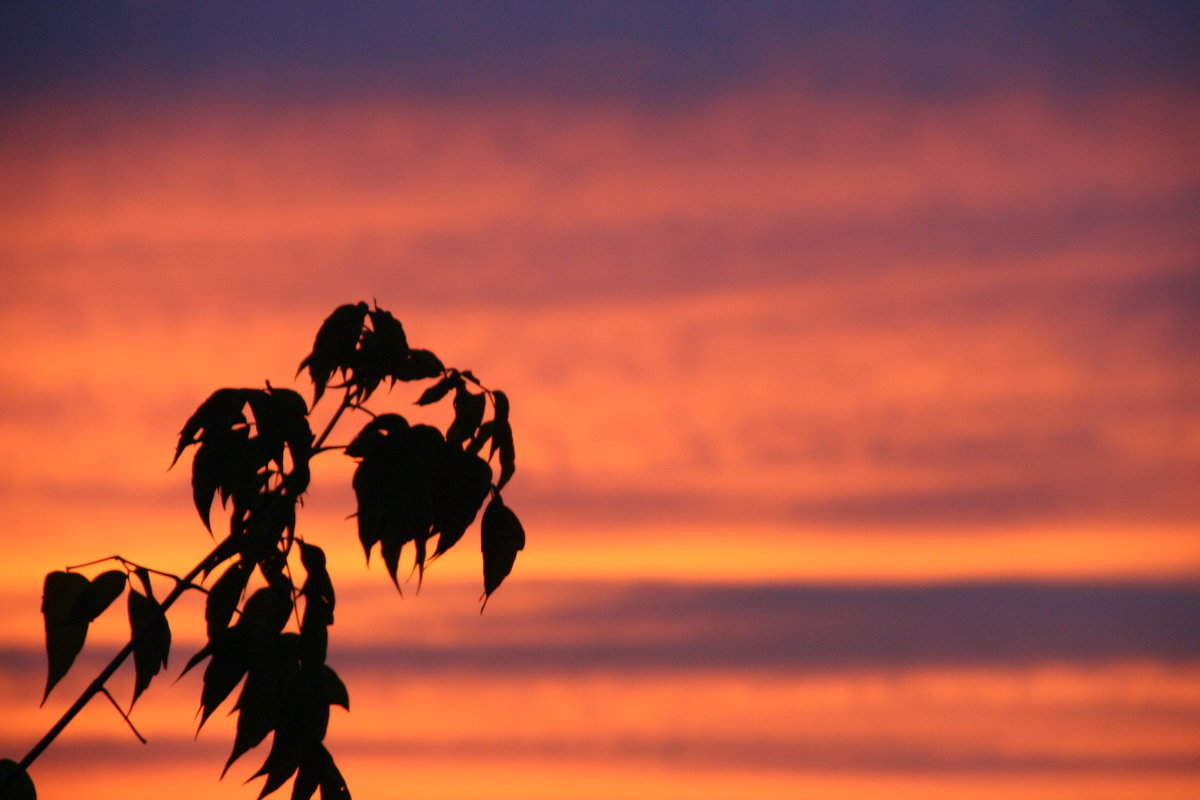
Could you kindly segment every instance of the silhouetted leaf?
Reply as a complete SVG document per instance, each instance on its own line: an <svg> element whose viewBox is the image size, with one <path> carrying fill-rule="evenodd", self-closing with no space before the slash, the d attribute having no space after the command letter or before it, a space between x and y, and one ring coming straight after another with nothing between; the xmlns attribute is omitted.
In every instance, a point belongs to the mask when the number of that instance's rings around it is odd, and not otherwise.
<svg viewBox="0 0 1200 800"><path fill-rule="evenodd" d="M485 602L510 572L515 562L517 552L523 549L525 544L525 535L522 525L516 516L503 502L500 495L496 493L484 513L481 525L481 545L483 560Z"/></svg>
<svg viewBox="0 0 1200 800"><path fill-rule="evenodd" d="M69 670L84 644L88 628L88 622L69 622L72 612L89 587L89 580L81 574L61 571L48 573L44 582L42 608L48 664L47 682L42 700L43 704L53 688Z"/></svg>
<svg viewBox="0 0 1200 800"><path fill-rule="evenodd" d="M455 418L446 432L446 441L456 444L460 444L472 436L481 424L486 406L486 395L472 393L461 385L456 391L454 400Z"/></svg>
<svg viewBox="0 0 1200 800"><path fill-rule="evenodd" d="M389 378L393 384L398 378L397 373L403 370L409 350L405 333L399 321L389 312L377 307L369 312L371 326L364 329L349 381L353 388L352 397L360 403L367 400L385 378Z"/></svg>
<svg viewBox="0 0 1200 800"><path fill-rule="evenodd" d="M275 388L268 385L268 390L246 390L247 398L255 419L258 436L261 440L264 452L276 463L280 472L284 472L283 450L286 444L292 458L293 471L300 469L307 474L307 463L311 455L313 435L307 419L308 409L302 397L292 390ZM304 487L299 487L297 493L302 492Z"/></svg>
<svg viewBox="0 0 1200 800"><path fill-rule="evenodd" d="M333 623L333 613L335 602L333 586L327 571L324 552L318 547L301 542L301 559L308 576L300 592L306 599L300 634L300 656L302 664L309 665L322 664L325 660L328 638L327 627Z"/></svg>
<svg viewBox="0 0 1200 800"><path fill-rule="evenodd" d="M240 560L230 566L213 585L209 592L206 603L205 616L207 628L207 635L211 638L228 626L250 576L251 570L247 563Z"/></svg>
<svg viewBox="0 0 1200 800"><path fill-rule="evenodd" d="M212 654L212 647L211 642L205 644L202 648L190 657L180 675L180 677L186 674L206 658Z"/></svg>
<svg viewBox="0 0 1200 800"><path fill-rule="evenodd" d="M327 749L322 744L315 744L306 751L300 763L296 780L293 786L292 800L309 800L319 786L321 793L321 800L350 800L350 794L343 778Z"/></svg>
<svg viewBox="0 0 1200 800"><path fill-rule="evenodd" d="M418 349L413 349L408 351L403 360L396 364L389 376L401 381L409 381L439 377L445 370L444 366L435 354L428 350Z"/></svg>
<svg viewBox="0 0 1200 800"><path fill-rule="evenodd" d="M492 442L492 452L498 451L501 469L499 479L496 485L498 490L503 488L515 472L515 450L511 426L509 420L509 400L503 391L493 391L494 417L494 424Z"/></svg>
<svg viewBox="0 0 1200 800"><path fill-rule="evenodd" d="M338 705L349 711L350 702L347 689L341 679L333 668L323 664L323 680L324 698L329 705Z"/></svg>
<svg viewBox="0 0 1200 800"><path fill-rule="evenodd" d="M67 621L89 623L99 617L123 591L128 582L128 575L124 571L110 570L101 574L91 581L76 603Z"/></svg>
<svg viewBox="0 0 1200 800"><path fill-rule="evenodd" d="M243 534L238 540L238 549L249 562L261 564L272 556L281 540L289 544L294 535L296 507L294 498L277 491L258 495L246 508L233 515L233 528Z"/></svg>
<svg viewBox="0 0 1200 800"><path fill-rule="evenodd" d="M247 428L239 428L220 435L203 436L193 460L193 497L196 508L207 528L211 531L210 512L213 496L219 492L223 503L232 495L236 506L247 506L266 484L266 476L259 473L269 458L259 439L251 439Z"/></svg>
<svg viewBox="0 0 1200 800"><path fill-rule="evenodd" d="M239 623L239 627L247 626L264 632L277 633L285 626L292 610L292 604L290 595L286 588L279 586L270 586L261 588L252 594L245 603Z"/></svg>
<svg viewBox="0 0 1200 800"><path fill-rule="evenodd" d="M434 556L440 556L458 542L474 520L489 492L492 475L491 467L481 458L447 444L435 466L435 476L433 510L433 529L439 536Z"/></svg>
<svg viewBox="0 0 1200 800"><path fill-rule="evenodd" d="M251 640L247 675L236 706L239 713L234 743L231 754L225 766L225 771L240 756L263 741L268 733L277 727L288 692L294 692L298 670L296 662L297 637L294 633L281 635L256 637Z"/></svg>
<svg viewBox="0 0 1200 800"><path fill-rule="evenodd" d="M36 791L33 781L24 769L16 762L10 759L1 759L0 764L0 786L5 786L0 792L0 800L36 800Z"/></svg>
<svg viewBox="0 0 1200 800"><path fill-rule="evenodd" d="M452 370L445 377L425 390L416 402L417 405L428 405L437 402L447 395L451 389L454 389L462 386L462 380L458 373Z"/></svg>
<svg viewBox="0 0 1200 800"><path fill-rule="evenodd" d="M274 732L271 750L259 771L254 774L251 779L266 775L267 779L258 797L260 800L281 787L299 768L302 751L303 741L299 726L282 721ZM286 711L295 712L294 707L289 707Z"/></svg>
<svg viewBox="0 0 1200 800"><path fill-rule="evenodd" d="M156 601L132 588L129 590L128 605L131 636L138 637L140 632L146 631L136 640L134 648L135 678L132 706L160 669L167 666L171 639L168 623Z"/></svg>
<svg viewBox="0 0 1200 800"><path fill-rule="evenodd" d="M217 707L224 701L246 674L249 664L249 650L253 637L248 629L242 626L235 626L219 633L217 637L211 640L206 648L211 657L204 674L201 695L201 727ZM204 649L193 658L193 663L201 660Z"/></svg>
<svg viewBox="0 0 1200 800"><path fill-rule="evenodd" d="M314 385L314 407L320 399L330 378L339 369L345 371L354 364L356 347L362 334L364 319L369 309L365 302L338 306L322 324L315 337L312 351L301 363L296 375L307 367Z"/></svg>
<svg viewBox="0 0 1200 800"><path fill-rule="evenodd" d="M382 415L366 426L346 451L362 457L352 479L358 504L356 513L360 540L368 560L373 545L380 542L381 552L394 583L399 586L396 571L402 546L418 538L428 538L432 522L431 489L433 478L428 466L436 461L439 450L445 446L440 432L430 426L420 425L412 427L395 415Z"/></svg>
<svg viewBox="0 0 1200 800"><path fill-rule="evenodd" d="M184 449L188 446L198 442L201 431L211 434L229 431L238 425L246 422L242 409L246 403L245 391L241 389L223 388L215 392L201 404L185 424L179 435L179 439L171 466L175 464Z"/></svg>
<svg viewBox="0 0 1200 800"><path fill-rule="evenodd" d="M322 773L321 764L313 759L306 757L301 760L293 786L291 800L309 800L318 789Z"/></svg>
<svg viewBox="0 0 1200 800"><path fill-rule="evenodd" d="M474 435L465 447L465 451L473 455L477 454L481 451L483 447L492 437L494 429L494 421L490 420L481 424Z"/></svg>

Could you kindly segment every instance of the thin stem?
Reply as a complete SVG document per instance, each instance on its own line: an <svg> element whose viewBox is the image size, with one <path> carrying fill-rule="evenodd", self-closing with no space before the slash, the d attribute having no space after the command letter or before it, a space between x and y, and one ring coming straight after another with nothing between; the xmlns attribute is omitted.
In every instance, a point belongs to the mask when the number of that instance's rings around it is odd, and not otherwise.
<svg viewBox="0 0 1200 800"><path fill-rule="evenodd" d="M101 692L108 698L110 702L126 723L130 729L142 744L148 744L147 739L141 735L132 722L128 715L119 705L107 688L102 687Z"/></svg>
<svg viewBox="0 0 1200 800"><path fill-rule="evenodd" d="M69 572L70 571L84 568L105 562L114 560L122 562L123 565L127 563L125 559L119 555L114 555L102 558L76 565L68 566L64 569Z"/></svg>
<svg viewBox="0 0 1200 800"><path fill-rule="evenodd" d="M348 387L341 403L334 413L321 434L314 442L313 447L314 452L319 451L343 413L352 405L350 398L350 390Z"/></svg>

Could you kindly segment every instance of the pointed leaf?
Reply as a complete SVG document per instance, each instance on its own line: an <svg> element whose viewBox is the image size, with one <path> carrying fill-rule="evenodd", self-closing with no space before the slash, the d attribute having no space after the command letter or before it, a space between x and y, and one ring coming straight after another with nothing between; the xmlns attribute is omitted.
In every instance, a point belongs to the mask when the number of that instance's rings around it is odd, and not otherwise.
<svg viewBox="0 0 1200 800"><path fill-rule="evenodd" d="M44 582L42 607L48 664L47 682L42 700L43 704L53 688L67 673L84 644L88 628L88 622L69 622L72 612L89 587L89 580L81 574L61 571L48 573Z"/></svg>
<svg viewBox="0 0 1200 800"><path fill-rule="evenodd" d="M180 677L186 674L206 658L212 655L213 650L211 642L209 642L192 656L190 657L180 675Z"/></svg>
<svg viewBox="0 0 1200 800"><path fill-rule="evenodd" d="M320 781L321 795L321 800L351 800L351 796L343 776L338 769L332 757L322 745L320 748L324 756Z"/></svg>
<svg viewBox="0 0 1200 800"><path fill-rule="evenodd" d="M453 369L451 372L436 383L427 388L416 402L417 405L428 405L436 402L440 400L448 394L450 390L462 386L462 379Z"/></svg>
<svg viewBox="0 0 1200 800"><path fill-rule="evenodd" d="M405 332L400 322L388 311L376 307L369 312L372 327L378 344L385 354L400 356L406 355L409 349Z"/></svg>
<svg viewBox="0 0 1200 800"><path fill-rule="evenodd" d="M434 556L440 556L458 542L476 517L490 490L492 471L486 462L478 456L447 446L443 451L441 460L437 465L434 493L434 530L440 535Z"/></svg>
<svg viewBox="0 0 1200 800"><path fill-rule="evenodd" d="M460 387L456 390L454 402L455 417L445 436L446 441L456 444L460 444L475 434L482 421L486 406L486 396L482 394L476 394L471 392L464 387Z"/></svg>
<svg viewBox="0 0 1200 800"><path fill-rule="evenodd" d="M237 425L246 422L242 411L246 398L243 389L223 388L215 392L201 404L181 429L177 446L171 466L175 464L185 448L197 442L201 431L208 435L228 431Z"/></svg>
<svg viewBox="0 0 1200 800"><path fill-rule="evenodd" d="M261 743L279 722L287 682L296 672L294 635L284 636L256 636L250 655L248 673L236 706L239 713L233 748L225 766L225 770L244 753Z"/></svg>
<svg viewBox="0 0 1200 800"><path fill-rule="evenodd" d="M492 438L494 430L495 424L492 419L481 424L474 435L466 446L465 451L473 455L480 453L484 445Z"/></svg>
<svg viewBox="0 0 1200 800"><path fill-rule="evenodd" d="M435 354L430 351L421 349L413 349L408 351L404 359L396 364L392 369L390 376L397 380L408 381L439 377L445 371L445 367Z"/></svg>
<svg viewBox="0 0 1200 800"><path fill-rule="evenodd" d="M332 667L324 664L322 672L324 700L330 705L338 705L349 711L350 703L347 689L344 683Z"/></svg>
<svg viewBox="0 0 1200 800"><path fill-rule="evenodd" d="M131 588L129 592L128 605L131 636L136 638L134 647L135 681L131 706L149 685L152 679L168 662L171 636L168 624L159 604L154 600Z"/></svg>
<svg viewBox="0 0 1200 800"><path fill-rule="evenodd" d="M201 727L215 710L229 695L246 674L249 664L247 631L234 628L226 631L214 642L210 642L211 650L211 658L204 672L201 696Z"/></svg>
<svg viewBox="0 0 1200 800"><path fill-rule="evenodd" d="M207 626L207 633L210 639L214 637L215 633L228 627L230 621L250 577L250 569L245 561L239 560L228 568L210 589L206 603L205 618Z"/></svg>
<svg viewBox="0 0 1200 800"><path fill-rule="evenodd" d="M10 759L1 759L0 764L0 788L0 800L36 800L36 791L33 781L25 770L16 762Z"/></svg>
<svg viewBox="0 0 1200 800"><path fill-rule="evenodd" d="M282 630L292 612L292 603L290 595L286 588L281 586L269 586L258 589L246 600L239 625L249 626L262 630L276 633Z"/></svg>
<svg viewBox="0 0 1200 800"><path fill-rule="evenodd" d="M354 364L356 347L362 334L364 320L369 308L365 302L347 304L337 307L322 324L315 337L312 352L301 362L297 374L307 368L314 385L314 406L320 399L330 378L338 369L347 370Z"/></svg>
<svg viewBox="0 0 1200 800"><path fill-rule="evenodd" d="M524 548L525 535L522 525L516 516L503 502L498 492L484 513L481 525L481 546L483 558L485 601L510 573L515 561L517 552Z"/></svg>
<svg viewBox="0 0 1200 800"><path fill-rule="evenodd" d="M510 405L506 394L502 391L497 390L492 393L494 411L491 454L499 451L500 457L500 475L496 486L497 490L502 489L511 478L515 471L515 450L510 420Z"/></svg>
<svg viewBox="0 0 1200 800"><path fill-rule="evenodd" d="M293 786L291 800L310 800L319 787L322 774L323 762L310 758L307 754L301 761Z"/></svg>

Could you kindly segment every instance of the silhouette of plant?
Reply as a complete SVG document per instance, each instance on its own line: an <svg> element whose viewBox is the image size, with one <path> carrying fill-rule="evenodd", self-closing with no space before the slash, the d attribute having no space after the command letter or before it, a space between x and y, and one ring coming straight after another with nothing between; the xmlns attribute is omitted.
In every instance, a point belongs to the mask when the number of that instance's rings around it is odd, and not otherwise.
<svg viewBox="0 0 1200 800"><path fill-rule="evenodd" d="M48 668L43 703L82 650L89 625L126 592L131 639L23 761L0 760L0 800L25 800L37 796L26 769L96 693L106 695L132 729L133 725L104 685L131 654L135 663L132 706L168 661L172 636L165 612L188 589L205 593L206 644L185 663L184 674L205 662L200 700L200 727L240 684L234 745L223 770L272 734L270 750L254 778L266 777L259 798L275 792L294 775L292 799L307 800L320 788L322 800L351 796L324 740L332 704L349 709L348 690L327 659L328 629L334 622L335 594L323 550L296 532L297 505L308 487L313 457L335 449L358 461L353 477L358 535L368 561L376 545L397 590L401 551L410 542L419 585L426 565L458 543L490 497L480 525L484 581L483 606L511 570L526 535L499 493L514 474L515 460L508 399L502 391L487 389L470 371L447 368L431 351L411 348L401 323L388 311L362 303L338 306L319 328L312 349L296 373L307 370L314 386L314 408L328 389L342 389L342 399L319 437L312 433L309 408L299 393L286 389L220 388L200 405L181 429L171 466L193 446L191 483L196 511L210 532L213 500L229 511L229 534L182 578L115 556L47 574L42 601ZM415 402L424 407L453 395L453 419L445 432L394 413L374 414L364 406L381 385L434 379ZM371 417L347 446L325 444L347 410ZM115 566L90 579L76 570L108 562ZM153 578L173 584L161 601L156 597ZM298 586L294 574L298 565L305 578ZM200 584L221 570L208 589Z"/></svg>

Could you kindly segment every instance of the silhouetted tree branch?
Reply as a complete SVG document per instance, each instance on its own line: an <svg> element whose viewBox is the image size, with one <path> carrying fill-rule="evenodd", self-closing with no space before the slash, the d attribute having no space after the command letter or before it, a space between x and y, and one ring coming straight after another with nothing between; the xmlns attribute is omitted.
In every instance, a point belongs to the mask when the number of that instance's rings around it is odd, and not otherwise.
<svg viewBox="0 0 1200 800"><path fill-rule="evenodd" d="M0 800L27 800L36 796L27 770L97 693L106 695L138 738L142 738L105 686L130 655L134 661L134 703L168 661L171 639L166 613L189 588L205 592L206 644L185 664L185 673L205 662L200 703L200 726L239 687L235 741L225 768L272 736L268 757L254 777L265 777L260 799L295 777L292 797L307 800L320 788L323 798L349 797L348 788L324 742L331 705L349 708L349 692L325 658L336 598L323 551L296 533L296 507L309 485L311 458L338 448L357 461L353 482L359 538L368 560L376 546L397 589L400 555L410 543L419 582L426 564L456 545L487 503L480 525L484 580L483 605L511 570L525 537L522 525L500 496L516 467L507 395L485 387L473 373L445 367L432 351L410 348L402 324L385 310L360 303L340 306L323 322L298 372L307 370L314 386L313 409L337 375L344 395L319 436L314 437L308 420L312 410L298 393L285 389L219 389L201 404L181 429L172 464L194 446L191 483L196 511L210 532L213 500L229 511L229 533L183 577L145 567L117 554L46 575L42 605L48 665L44 702L82 649L89 625L123 593L127 596L131 638L22 761L0 760ZM382 384L434 380L415 402L422 407L452 396L454 416L445 433L392 412L377 414L364 406ZM346 446L325 445L347 411L364 413L370 419ZM108 561L121 565L89 579L76 570ZM175 582L161 602L153 593L152 574ZM297 588L292 563L296 553L306 579ZM199 583L224 568L207 590Z"/></svg>

